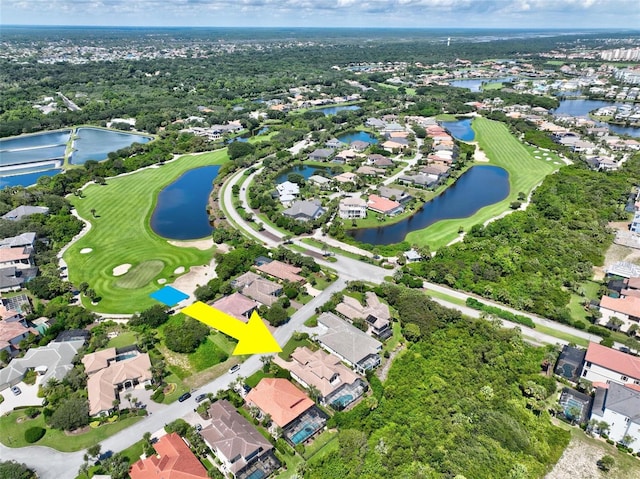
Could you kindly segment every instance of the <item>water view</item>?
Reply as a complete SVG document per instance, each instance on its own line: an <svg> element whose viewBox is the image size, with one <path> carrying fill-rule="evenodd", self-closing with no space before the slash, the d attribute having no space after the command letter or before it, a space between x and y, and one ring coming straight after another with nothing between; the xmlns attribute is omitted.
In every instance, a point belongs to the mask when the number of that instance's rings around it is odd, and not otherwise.
<svg viewBox="0 0 640 479"><path fill-rule="evenodd" d="M478 92L482 91L482 84L492 84L499 83L510 82L515 79L511 77L504 77L506 78L488 79L470 79L450 81L451 86L462 88L468 88L472 92Z"/></svg>
<svg viewBox="0 0 640 479"><path fill-rule="evenodd" d="M284 172L277 177L275 181L278 184L287 181L288 175L292 173L296 173L302 175L306 181L312 176L318 174L322 171L329 172L329 167L323 167L304 165L300 165L289 169Z"/></svg>
<svg viewBox="0 0 640 479"><path fill-rule="evenodd" d="M76 132L78 138L74 140L73 146L76 151L73 152L70 159L70 163L75 164L83 164L89 160L101 161L107 159L109 153L130 146L134 143L146 143L152 140L151 137L122 132L86 127L88 128L78 128Z"/></svg>
<svg viewBox="0 0 640 479"><path fill-rule="evenodd" d="M553 111L554 116L567 115L579 117L587 117L590 112L606 106L621 106L624 104L602 100L571 99L561 100L559 107ZM609 127L610 131L616 134L622 135L626 135L634 137L640 137L640 127L627 127L619 125L615 125L603 122L595 122L600 126L605 126Z"/></svg>
<svg viewBox="0 0 640 479"><path fill-rule="evenodd" d="M212 182L217 176L220 166L216 165L197 168L187 171L175 181L167 186L159 193L157 203L151 217L151 228L157 234L168 239L187 240L202 238L210 235L213 229L209 222L209 218L206 209L207 202L212 188Z"/></svg>
<svg viewBox="0 0 640 479"><path fill-rule="evenodd" d="M337 137L337 139L344 143L350 144L355 141L362 141L371 144L375 144L379 143L378 139L370 133L363 131L356 132L345 134Z"/></svg>
<svg viewBox="0 0 640 479"><path fill-rule="evenodd" d="M451 186L444 193L425 204L422 209L411 216L395 224L379 227L350 230L348 232L353 238L361 242L377 245L384 245L402 242L408 233L423 229L438 221L446 219L465 218L471 216L483 207L499 202L508 196L510 189L508 172L502 168L494 166L474 166L468 170Z"/></svg>
<svg viewBox="0 0 640 479"><path fill-rule="evenodd" d="M455 138L462 141L473 141L475 137L475 133L472 128L472 119L469 118L451 122L442 122L441 126L448 130L451 135Z"/></svg>
<svg viewBox="0 0 640 479"><path fill-rule="evenodd" d="M66 145L70 138L71 130L64 130L62 131L34 134L0 140L0 164L3 166L15 165L43 160L58 159L64 159Z"/></svg>
<svg viewBox="0 0 640 479"><path fill-rule="evenodd" d="M53 176L62 172L62 169L51 169L49 170L39 171L8 176L4 176L0 175L0 190L8 186L12 187L17 186L27 187L36 184L38 179L43 176Z"/></svg>
<svg viewBox="0 0 640 479"><path fill-rule="evenodd" d="M341 106L335 106L315 109L311 111L318 111L323 113L326 115L334 115L340 111L350 111L359 110L361 107L357 105L345 105Z"/></svg>

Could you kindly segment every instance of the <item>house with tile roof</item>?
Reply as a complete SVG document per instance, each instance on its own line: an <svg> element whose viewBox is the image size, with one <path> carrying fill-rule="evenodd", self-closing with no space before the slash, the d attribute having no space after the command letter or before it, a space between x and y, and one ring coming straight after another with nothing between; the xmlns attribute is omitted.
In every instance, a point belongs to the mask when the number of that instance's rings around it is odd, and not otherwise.
<svg viewBox="0 0 640 479"><path fill-rule="evenodd" d="M269 280L253 272L249 271L232 281L231 285L245 296L255 300L267 306L270 306L277 301L278 297L282 294L282 285Z"/></svg>
<svg viewBox="0 0 640 479"><path fill-rule="evenodd" d="M394 216L400 213L404 210L403 206L398 202L393 200L387 199L375 194L370 194L367 203L368 208L374 212L384 214L390 216Z"/></svg>
<svg viewBox="0 0 640 479"><path fill-rule="evenodd" d="M12 355L18 352L20 342L25 339L31 334L39 335L38 333L34 328L28 327L20 321L0 321L0 351L6 350L11 355Z"/></svg>
<svg viewBox="0 0 640 479"><path fill-rule="evenodd" d="M592 382L595 386L598 383L608 384L612 383L640 385L640 358L596 343L591 342L588 347L581 373L582 378Z"/></svg>
<svg viewBox="0 0 640 479"><path fill-rule="evenodd" d="M250 319L252 313L257 310L260 305L254 300L245 296L238 292L232 294L219 299L210 305L228 314L245 323Z"/></svg>
<svg viewBox="0 0 640 479"><path fill-rule="evenodd" d="M591 419L606 422L609 426L608 436L612 441L623 442L626 436L632 439L626 445L636 452L640 450L640 390L626 385L612 383L605 387L597 387L591 413Z"/></svg>
<svg viewBox="0 0 640 479"><path fill-rule="evenodd" d="M298 282L302 283L305 282L305 278L299 275L301 268L281 262L282 261L275 260L268 263L260 265L256 268L260 271L275 278L292 282Z"/></svg>
<svg viewBox="0 0 640 479"><path fill-rule="evenodd" d="M230 474L237 479L245 479L255 477L267 477L281 466L275 457L272 444L264 438L261 433L226 400L218 400L209 407L208 413L212 423L199 432L205 442L209 446L221 463L220 469L223 474Z"/></svg>
<svg viewBox="0 0 640 479"><path fill-rule="evenodd" d="M34 267L33 260L33 250L29 247L21 247L19 248L0 248L0 268L5 268L14 267L18 269L26 269Z"/></svg>
<svg viewBox="0 0 640 479"><path fill-rule="evenodd" d="M283 436L295 446L308 440L325 426L327 417L304 392L299 389L286 379L278 378L263 378L247 395L245 400L248 406L256 406L263 416L269 414L273 423L283 430Z"/></svg>
<svg viewBox="0 0 640 479"><path fill-rule="evenodd" d="M108 415L114 408L114 401L120 397L120 392L141 385L151 384L152 379L150 358L148 354L135 351L127 351L127 353L119 354L115 347L85 355L82 360L88 378L87 383L90 416Z"/></svg>
<svg viewBox="0 0 640 479"><path fill-rule="evenodd" d="M321 404L330 405L341 409L359 398L367 389L366 382L357 374L343 364L339 358L320 349L313 351L306 347L298 347L291 355L291 361L284 361L278 356L274 356L274 362L279 366L289 371L292 378L304 387L308 389L315 387L319 393L318 399Z"/></svg>
<svg viewBox="0 0 640 479"><path fill-rule="evenodd" d="M198 459L191 451L185 442L178 434L174 432L161 437L153 446L157 454L138 461L133 464L129 472L130 479L206 479L209 477L206 469Z"/></svg>
<svg viewBox="0 0 640 479"><path fill-rule="evenodd" d="M381 363L379 354L382 348L382 343L334 314L325 311L318 318L319 331L318 336L318 342L324 349L340 358L357 372L364 375L369 370L374 369Z"/></svg>
<svg viewBox="0 0 640 479"><path fill-rule="evenodd" d="M609 325L613 317L617 318L623 322L619 329L623 331L628 331L631 326L640 324L640 299L634 291L627 291L626 296L622 296L618 298L614 298L606 295L601 298L599 309L602 314L598 320L598 324Z"/></svg>
<svg viewBox="0 0 640 479"><path fill-rule="evenodd" d="M392 335L391 324L391 314L388 306L380 301L376 294L370 291L365 293L365 305L361 304L357 299L345 295L342 302L336 306L336 311L349 321L353 321L357 319L364 319L368 327L368 333L384 340Z"/></svg>

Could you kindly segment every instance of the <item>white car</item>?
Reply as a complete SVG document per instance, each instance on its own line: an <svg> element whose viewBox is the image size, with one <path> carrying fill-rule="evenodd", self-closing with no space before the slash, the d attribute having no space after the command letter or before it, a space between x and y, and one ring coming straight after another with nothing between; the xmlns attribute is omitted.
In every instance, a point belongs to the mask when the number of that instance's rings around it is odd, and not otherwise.
<svg viewBox="0 0 640 479"><path fill-rule="evenodd" d="M229 369L229 373L231 374L235 373L240 370L240 365L238 364L236 364Z"/></svg>

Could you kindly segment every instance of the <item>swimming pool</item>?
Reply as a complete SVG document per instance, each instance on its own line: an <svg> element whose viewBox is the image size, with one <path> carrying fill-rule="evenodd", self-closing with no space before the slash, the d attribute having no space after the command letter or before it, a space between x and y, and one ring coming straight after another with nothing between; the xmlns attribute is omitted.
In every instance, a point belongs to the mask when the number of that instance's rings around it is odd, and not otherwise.
<svg viewBox="0 0 640 479"><path fill-rule="evenodd" d="M116 356L115 360L117 361L115 362L121 361L132 358L137 356L139 354L136 352L130 352L128 353L124 353Z"/></svg>
<svg viewBox="0 0 640 479"><path fill-rule="evenodd" d="M349 394L347 394L340 397L331 403L332 407L339 408L337 409L343 408L347 405L353 400L353 396Z"/></svg>
<svg viewBox="0 0 640 479"><path fill-rule="evenodd" d="M301 443L311 436L312 436L315 431L314 427L309 426L305 426L305 427L293 435L292 435L290 439L292 443L296 445Z"/></svg>

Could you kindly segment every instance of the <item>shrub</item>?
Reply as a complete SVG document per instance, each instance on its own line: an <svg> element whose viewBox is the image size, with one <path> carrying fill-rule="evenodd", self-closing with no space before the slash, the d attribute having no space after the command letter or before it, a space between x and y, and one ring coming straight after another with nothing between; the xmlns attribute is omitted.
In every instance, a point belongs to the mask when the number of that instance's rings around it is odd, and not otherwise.
<svg viewBox="0 0 640 479"><path fill-rule="evenodd" d="M162 390L161 389L157 389L151 396L151 399L156 402L159 403L160 403L164 400L165 396Z"/></svg>
<svg viewBox="0 0 640 479"><path fill-rule="evenodd" d="M31 427L25 431L24 436L26 442L31 444L38 441L45 435L46 431L43 427Z"/></svg>
<svg viewBox="0 0 640 479"><path fill-rule="evenodd" d="M598 468L605 472L609 471L614 467L615 463L615 462L614 458L608 455L604 455L597 463Z"/></svg>

